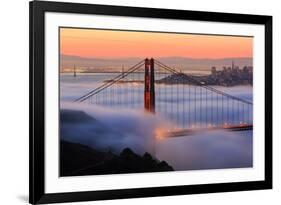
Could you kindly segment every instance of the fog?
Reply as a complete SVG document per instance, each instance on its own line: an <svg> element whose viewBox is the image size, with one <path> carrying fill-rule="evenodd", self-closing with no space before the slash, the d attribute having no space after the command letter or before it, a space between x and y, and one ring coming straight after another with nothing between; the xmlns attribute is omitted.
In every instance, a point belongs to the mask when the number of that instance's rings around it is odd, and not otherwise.
<svg viewBox="0 0 281 205"><path fill-rule="evenodd" d="M222 168L252 167L252 135L251 131L237 132L218 130L215 131L201 132L189 136L162 140L157 143L156 149L157 157L165 160L177 170L211 169Z"/></svg>
<svg viewBox="0 0 281 205"><path fill-rule="evenodd" d="M70 110L78 110L84 112L97 120L93 122L91 121L79 120L81 121L76 120L62 121L61 126L61 135L62 139L86 145L102 151L111 151L117 153L117 154L125 148L128 147L139 154L143 154L146 152L152 153L155 151L154 142L155 129L163 126L167 128L172 127L172 124L152 114L128 109L121 109L117 110L93 105L69 103L62 103L61 110L71 113ZM75 112L70 115L72 116L80 114ZM83 117L78 117L79 119L83 119Z"/></svg>
<svg viewBox="0 0 281 205"><path fill-rule="evenodd" d="M118 87L118 92L119 96L128 95L128 91L133 92L135 96L139 96L139 101L136 101L134 105L126 105L126 101L120 103L124 107L120 107L115 99L109 104L105 106L101 103L98 105L83 103L72 103L73 100L94 88L105 79L110 78L108 74L103 75L90 75L80 76L75 79L71 76L66 75L61 77L61 109L76 110L81 110L97 120L95 123L84 122L64 123L61 127L61 132L64 139L107 151L108 150L118 153L127 146L139 154L146 152L150 153L160 160L165 160L176 170L210 169L215 168L225 168L248 167L252 167L252 131L234 132L222 130L207 131L200 131L188 136L173 138L156 138L156 134L158 130L170 130L181 126L180 122L185 123L197 116L195 124L204 125L205 120L211 120L208 110L213 107L208 103L201 105L202 111L206 115L199 115L195 108L194 103L198 96L192 95L187 96L185 95L177 99L178 109L174 109L163 114L159 114L161 110L174 102L174 96L173 87L165 88L168 95L164 96L158 95L156 102L159 110L157 115L145 113L143 109L143 85L134 86L134 89L128 89L124 86ZM218 89L240 98L250 101L252 100L252 87L248 86L239 86L235 87L216 87ZM232 116L241 111L236 109L228 110L223 116L222 114L221 123L226 115ZM187 113L185 105L187 101L191 108ZM177 115L177 113L182 113L178 119L171 117L171 115ZM186 119L182 119L184 115L189 117ZM166 86L159 86L158 89L164 88ZM251 108L245 108L252 112ZM216 98L211 100L215 102Z"/></svg>

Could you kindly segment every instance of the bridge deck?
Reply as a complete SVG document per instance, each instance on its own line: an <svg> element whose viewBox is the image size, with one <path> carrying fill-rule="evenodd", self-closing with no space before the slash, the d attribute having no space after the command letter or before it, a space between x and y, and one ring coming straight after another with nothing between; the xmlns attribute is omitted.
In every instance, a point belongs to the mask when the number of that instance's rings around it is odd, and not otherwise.
<svg viewBox="0 0 281 205"><path fill-rule="evenodd" d="M172 131L161 133L161 135L155 137L163 138L180 137L191 135L197 132L207 131L218 130L236 131L245 131L254 129L252 124L242 124L240 125L228 125L215 127L201 128L194 128L184 129L173 131Z"/></svg>

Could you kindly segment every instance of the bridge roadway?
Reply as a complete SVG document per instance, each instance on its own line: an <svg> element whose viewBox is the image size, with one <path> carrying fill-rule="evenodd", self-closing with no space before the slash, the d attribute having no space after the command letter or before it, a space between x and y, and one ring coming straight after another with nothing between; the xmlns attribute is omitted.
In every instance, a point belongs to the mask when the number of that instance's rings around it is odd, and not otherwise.
<svg viewBox="0 0 281 205"><path fill-rule="evenodd" d="M194 134L198 132L207 131L219 130L236 131L245 131L254 129L252 124L241 124L239 125L227 125L215 127L199 128L194 128L182 129L165 132L166 131L162 132L156 133L156 138L163 139L161 138L166 138L181 137L188 136Z"/></svg>

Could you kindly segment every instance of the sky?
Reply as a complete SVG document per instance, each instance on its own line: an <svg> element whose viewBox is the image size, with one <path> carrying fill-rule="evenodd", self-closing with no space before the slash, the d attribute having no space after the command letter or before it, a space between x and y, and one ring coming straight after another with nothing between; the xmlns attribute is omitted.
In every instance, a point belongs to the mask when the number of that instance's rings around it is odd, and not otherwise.
<svg viewBox="0 0 281 205"><path fill-rule="evenodd" d="M83 57L98 58L116 58L139 57L172 57L207 58L213 59L222 58L229 58L252 57L253 53L253 37L229 36L209 35L187 34L144 32L127 31L105 30L90 29L68 28L60 28L60 53L64 55L71 55Z"/></svg>

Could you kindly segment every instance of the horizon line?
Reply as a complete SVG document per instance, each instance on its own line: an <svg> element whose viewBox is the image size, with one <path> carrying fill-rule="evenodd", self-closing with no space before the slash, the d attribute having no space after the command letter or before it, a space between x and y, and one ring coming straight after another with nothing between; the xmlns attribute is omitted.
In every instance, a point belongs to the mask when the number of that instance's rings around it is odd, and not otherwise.
<svg viewBox="0 0 281 205"><path fill-rule="evenodd" d="M180 56L168 56L148 57L129 56L123 57L108 57L90 56L84 56L68 54L60 53L60 57L63 56L76 57L81 58L94 59L92 58L108 60L123 59L128 58L126 59L133 58L167 58L180 58L197 59L202 59L213 60L226 59L230 59L241 58L239 59L245 58L249 58L253 59L253 56L242 56L236 57L238 56L228 57L215 58L207 57L198 57Z"/></svg>

